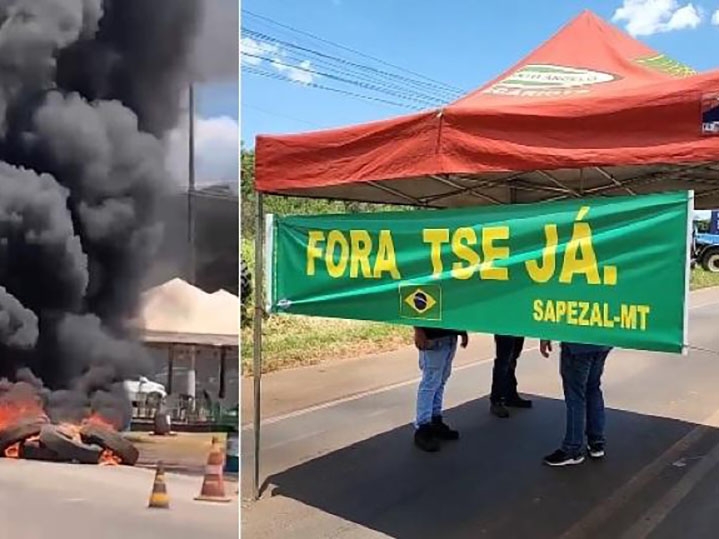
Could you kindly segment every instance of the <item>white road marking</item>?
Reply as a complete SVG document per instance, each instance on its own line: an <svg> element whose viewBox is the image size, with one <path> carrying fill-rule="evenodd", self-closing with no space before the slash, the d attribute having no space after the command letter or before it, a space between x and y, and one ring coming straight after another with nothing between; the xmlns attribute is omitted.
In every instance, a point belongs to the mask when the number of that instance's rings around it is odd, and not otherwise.
<svg viewBox="0 0 719 539"><path fill-rule="evenodd" d="M370 396L390 391L418 383L422 377L416 377L408 380L354 394L349 396L319 404L265 419L261 421L261 426L265 426L302 416L307 414L364 398ZM485 364L494 361L494 356L462 365L453 369L453 373L473 367ZM714 301L690 306L689 310L694 310L703 308L709 306L719 304L717 301ZM251 423L242 427L242 432L247 432L252 431L253 427ZM525 349L523 352L529 352L538 350L538 346Z"/></svg>
<svg viewBox="0 0 719 539"><path fill-rule="evenodd" d="M280 415L265 419L261 422L261 426L269 425L317 411L333 407L342 404L407 386L419 383L422 377L416 377L412 379L365 391L348 396ZM494 357L477 360L454 368L453 373L494 361ZM252 430L252 423L241 428L243 432ZM523 350L527 352L538 350L537 346Z"/></svg>
<svg viewBox="0 0 719 539"><path fill-rule="evenodd" d="M694 466L657 502L651 507L637 520L633 526L622 535L622 539L644 539L650 535L681 502L695 487L703 479L719 464L719 443L711 451Z"/></svg>
<svg viewBox="0 0 719 539"><path fill-rule="evenodd" d="M719 422L719 409L709 416L700 424L692 429L657 458L642 469L601 503L597 505L561 535L559 539L581 539L590 536L598 531L603 523L607 521L631 499L635 497L668 466L676 462L678 458L695 444Z"/></svg>

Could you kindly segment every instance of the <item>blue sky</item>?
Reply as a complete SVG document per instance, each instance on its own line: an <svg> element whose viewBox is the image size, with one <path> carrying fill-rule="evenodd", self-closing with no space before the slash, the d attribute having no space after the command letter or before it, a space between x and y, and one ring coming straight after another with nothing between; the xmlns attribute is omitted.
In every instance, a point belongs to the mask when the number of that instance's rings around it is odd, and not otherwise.
<svg viewBox="0 0 719 539"><path fill-rule="evenodd" d="M238 83L234 81L229 82L219 82L202 84L198 87L197 94L197 111L200 116L207 117L228 116L238 121L239 115Z"/></svg>
<svg viewBox="0 0 719 539"><path fill-rule="evenodd" d="M236 183L239 160L238 152L239 140L238 58L239 36L239 10L237 0L202 0L203 14L192 52L191 65L196 77L200 82L196 84L196 178L199 184ZM187 186L188 138L188 116L184 113L177 127L167 136L167 166L177 185L183 187ZM182 104L186 112L187 101Z"/></svg>
<svg viewBox="0 0 719 539"><path fill-rule="evenodd" d="M475 0L304 0L243 0L242 8L465 90L473 89L497 75L536 47L584 9L589 9L629 31L652 47L701 71L719 67L715 43L719 42L719 0L702 0L692 3L676 0L551 1L523 0L488 2ZM385 104L369 103L305 86L242 73L241 140L251 148L257 133L290 133L370 121L410 112ZM294 34L242 13L242 26L280 38L290 38ZM342 56L346 54L295 35L299 43Z"/></svg>
<svg viewBox="0 0 719 539"><path fill-rule="evenodd" d="M213 82L196 84L195 140L196 180L199 185L209 185L219 183L237 184L239 160L239 110L238 85L235 74L234 81L221 78ZM180 118L180 124L168 135L167 154L167 166L176 183L184 187L188 184L187 170L189 139L188 118L186 114Z"/></svg>

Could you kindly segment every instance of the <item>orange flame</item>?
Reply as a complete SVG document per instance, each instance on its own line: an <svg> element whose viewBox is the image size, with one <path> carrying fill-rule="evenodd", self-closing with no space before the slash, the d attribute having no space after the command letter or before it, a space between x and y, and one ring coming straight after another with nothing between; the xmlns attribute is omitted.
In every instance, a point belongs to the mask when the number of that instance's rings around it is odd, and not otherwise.
<svg viewBox="0 0 719 539"><path fill-rule="evenodd" d="M88 417L82 423L96 426L104 428L115 431L118 429L113 422L102 416L96 412L94 412Z"/></svg>
<svg viewBox="0 0 719 539"><path fill-rule="evenodd" d="M62 423L57 426L57 428L61 433L77 442L81 442L81 429L80 425L69 423Z"/></svg>
<svg viewBox="0 0 719 539"><path fill-rule="evenodd" d="M28 400L16 401L17 400L0 402L0 431L8 426L26 419L32 420L37 419L46 419L47 417L39 400L26 399Z"/></svg>
<svg viewBox="0 0 719 539"><path fill-rule="evenodd" d="M4 456L7 458L18 459L20 455L20 442L11 445L7 447L4 451Z"/></svg>
<svg viewBox="0 0 719 539"><path fill-rule="evenodd" d="M120 457L118 457L115 453L108 449L105 449L101 454L98 464L101 466L116 466L120 465L122 461Z"/></svg>

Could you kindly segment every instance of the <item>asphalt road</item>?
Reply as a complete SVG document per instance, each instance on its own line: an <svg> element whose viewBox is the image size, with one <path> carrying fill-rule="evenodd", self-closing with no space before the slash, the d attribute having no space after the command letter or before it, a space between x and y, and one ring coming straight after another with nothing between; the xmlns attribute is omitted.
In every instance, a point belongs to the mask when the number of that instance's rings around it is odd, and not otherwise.
<svg viewBox="0 0 719 539"><path fill-rule="evenodd" d="M558 470L541 466L541 457L557 448L564 431L564 411L556 357L545 361L530 341L519 365L520 391L533 397L535 409L518 411L507 421L489 416L487 394L491 377L491 361L478 361L455 371L447 389L447 421L462 432L461 441L445 445L439 454L423 454L411 445L411 425L416 387L415 381L267 420L263 426L262 477L267 480L260 502L243 501L243 536L259 538L472 537L589 539L594 537L711 538L719 537L719 354L694 349L688 356L613 351L604 376L605 398L608 409L608 443L606 460ZM719 292L711 291L693 296L690 317L690 343L695 347L719 351ZM252 431L244 429L242 446L243 494L249 494Z"/></svg>
<svg viewBox="0 0 719 539"><path fill-rule="evenodd" d="M0 536L15 539L193 539L204 537L222 539L236 539L239 517L237 497L229 504L211 504L192 501L198 493L203 479L166 473L166 482L171 506L169 510L147 509L155 472L136 468L69 465L0 459ZM231 489L227 494L235 495L236 483Z"/></svg>

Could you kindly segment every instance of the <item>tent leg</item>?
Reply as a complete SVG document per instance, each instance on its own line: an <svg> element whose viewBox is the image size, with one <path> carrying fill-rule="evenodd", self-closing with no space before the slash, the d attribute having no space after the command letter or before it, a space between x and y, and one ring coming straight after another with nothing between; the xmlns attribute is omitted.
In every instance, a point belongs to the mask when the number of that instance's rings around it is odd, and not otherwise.
<svg viewBox="0 0 719 539"><path fill-rule="evenodd" d="M264 288L263 277L263 250L264 214L262 193L256 192L256 218L255 241L255 273L254 277L255 301L253 323L253 370L254 392L254 458L253 481L253 496L255 500L259 499L260 493L260 426L262 348L262 328L264 312L263 305L263 292Z"/></svg>

